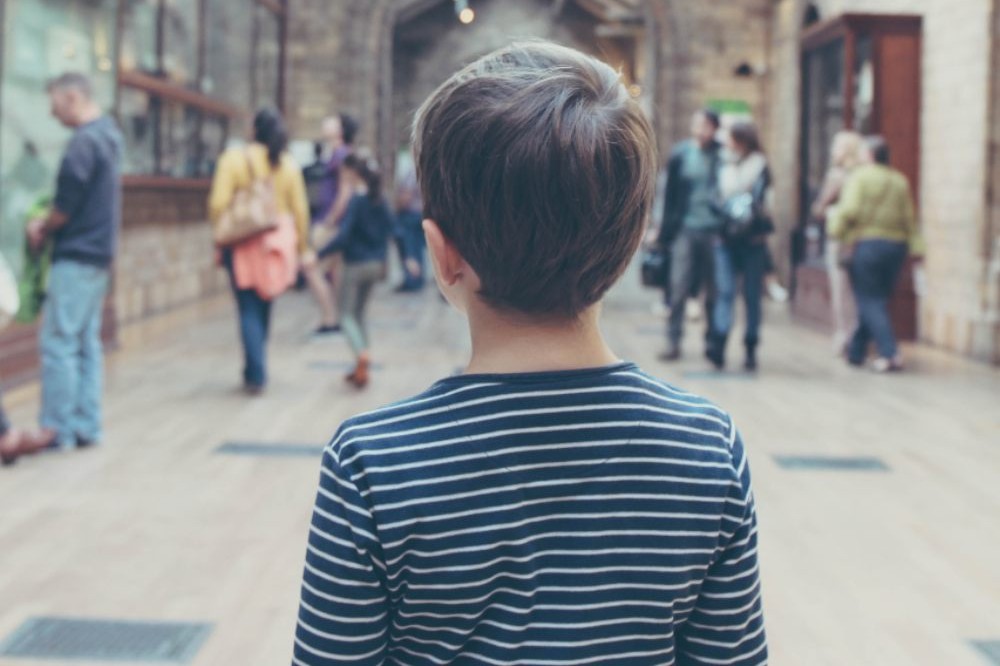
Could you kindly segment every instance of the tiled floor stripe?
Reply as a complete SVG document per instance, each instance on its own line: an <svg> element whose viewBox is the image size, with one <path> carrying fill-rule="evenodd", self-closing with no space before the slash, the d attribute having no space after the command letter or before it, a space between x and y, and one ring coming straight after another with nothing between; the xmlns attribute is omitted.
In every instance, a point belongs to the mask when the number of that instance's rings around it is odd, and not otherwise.
<svg viewBox="0 0 1000 666"><path fill-rule="evenodd" d="M42 659L69 659L74 660L143 662L165 664L187 664L194 658L211 631L211 625L203 623L145 622L119 620L46 617L28 619L0 645L0 656Z"/></svg>
<svg viewBox="0 0 1000 666"><path fill-rule="evenodd" d="M304 457L315 458L320 456L325 448L323 445L271 442L225 442L214 451L219 454L266 457Z"/></svg>
<svg viewBox="0 0 1000 666"><path fill-rule="evenodd" d="M883 461L875 457L855 457L812 455L774 455L775 462L781 467L790 470L841 471L886 472L891 468Z"/></svg>
<svg viewBox="0 0 1000 666"><path fill-rule="evenodd" d="M988 664L995 666L1000 666L1000 640L985 641L978 640L970 642L986 659Z"/></svg>

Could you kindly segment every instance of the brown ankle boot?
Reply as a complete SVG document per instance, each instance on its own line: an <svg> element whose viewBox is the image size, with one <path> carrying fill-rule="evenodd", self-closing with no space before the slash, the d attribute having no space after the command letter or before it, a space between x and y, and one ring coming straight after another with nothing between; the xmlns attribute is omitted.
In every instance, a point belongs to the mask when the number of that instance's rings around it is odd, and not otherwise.
<svg viewBox="0 0 1000 666"><path fill-rule="evenodd" d="M345 378L357 388L365 388L369 382L369 372L370 362L367 355L361 355L358 360L354 371Z"/></svg>

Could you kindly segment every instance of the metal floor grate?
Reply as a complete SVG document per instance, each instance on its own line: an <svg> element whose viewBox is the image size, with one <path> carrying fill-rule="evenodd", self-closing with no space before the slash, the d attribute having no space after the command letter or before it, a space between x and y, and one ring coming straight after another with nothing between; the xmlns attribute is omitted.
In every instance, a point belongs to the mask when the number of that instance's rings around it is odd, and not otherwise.
<svg viewBox="0 0 1000 666"><path fill-rule="evenodd" d="M211 631L211 625L201 623L148 622L43 617L27 619L0 647L0 656L45 659L71 659L78 660L188 664L197 653Z"/></svg>
<svg viewBox="0 0 1000 666"><path fill-rule="evenodd" d="M988 663L996 666L1000 666L1000 639L993 641L972 641L972 645L985 657Z"/></svg>
<svg viewBox="0 0 1000 666"><path fill-rule="evenodd" d="M219 454L267 457L303 457L316 458L321 456L325 447L321 445L286 443L225 442L214 451Z"/></svg>
<svg viewBox="0 0 1000 666"><path fill-rule="evenodd" d="M857 457L806 455L777 455L773 457L780 468L792 470L847 471L866 471L887 472L890 468L884 461L875 457Z"/></svg>

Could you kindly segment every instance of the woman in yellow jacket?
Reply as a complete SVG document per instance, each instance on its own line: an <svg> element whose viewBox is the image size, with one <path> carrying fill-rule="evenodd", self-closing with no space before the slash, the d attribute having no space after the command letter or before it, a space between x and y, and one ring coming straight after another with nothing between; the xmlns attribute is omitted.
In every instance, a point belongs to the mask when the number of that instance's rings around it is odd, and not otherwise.
<svg viewBox="0 0 1000 666"><path fill-rule="evenodd" d="M286 151L287 135L282 117L275 111L264 109L256 114L253 124L253 142L245 148L229 150L220 157L215 173L209 200L209 214L214 225L231 204L235 192L251 184L253 178L267 174L272 179L277 211L280 215L290 215L294 220L298 243L298 250L303 267L308 269L315 264L315 256L309 247L308 225L309 219L307 195L300 167ZM243 377L246 393L259 396L267 383L266 360L266 346L270 324L271 302L263 298L253 289L239 289L234 279L232 249L227 248L222 250L222 261L230 276L238 308L240 328L245 360Z"/></svg>

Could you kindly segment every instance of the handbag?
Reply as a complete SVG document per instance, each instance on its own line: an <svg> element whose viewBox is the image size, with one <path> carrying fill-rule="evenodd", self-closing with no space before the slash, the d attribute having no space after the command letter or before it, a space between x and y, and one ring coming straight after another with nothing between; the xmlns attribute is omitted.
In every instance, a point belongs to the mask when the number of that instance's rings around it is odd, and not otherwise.
<svg viewBox="0 0 1000 666"><path fill-rule="evenodd" d="M277 208L272 177L260 177L256 174L249 153L243 152L250 176L250 181L247 186L239 188L234 192L232 200L220 217L214 227L214 241L218 247L230 247L276 228L278 223Z"/></svg>
<svg viewBox="0 0 1000 666"><path fill-rule="evenodd" d="M730 240L745 239L752 235L764 235L773 231L773 225L770 221L766 209L767 195L771 182L769 169L765 168L760 174L749 192L745 192L734 195L722 202L719 211L723 219L723 234Z"/></svg>
<svg viewBox="0 0 1000 666"><path fill-rule="evenodd" d="M743 238L749 235L757 219L756 208L753 193L742 193L733 196L723 202L721 211L724 219L724 235L731 239Z"/></svg>
<svg viewBox="0 0 1000 666"><path fill-rule="evenodd" d="M658 288L664 288L666 284L669 267L669 262L665 252L659 247L646 250L643 255L641 266L641 279L643 287Z"/></svg>
<svg viewBox="0 0 1000 666"><path fill-rule="evenodd" d="M836 262L839 267L845 269L850 269L852 263L854 251L854 243L842 241L836 245Z"/></svg>

